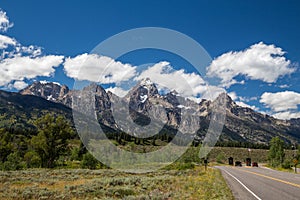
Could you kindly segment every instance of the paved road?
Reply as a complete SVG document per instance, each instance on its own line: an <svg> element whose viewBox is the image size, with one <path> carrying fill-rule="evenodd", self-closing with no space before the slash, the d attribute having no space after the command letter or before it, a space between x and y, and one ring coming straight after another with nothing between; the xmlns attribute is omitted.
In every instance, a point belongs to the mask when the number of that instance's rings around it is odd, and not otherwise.
<svg viewBox="0 0 300 200"><path fill-rule="evenodd" d="M238 167L233 167L220 166L216 167L221 170L223 175L225 179L232 191L234 196L238 200L261 200L300 200L300 174L296 174L284 172L280 172L275 170L260 167L256 168Z"/></svg>

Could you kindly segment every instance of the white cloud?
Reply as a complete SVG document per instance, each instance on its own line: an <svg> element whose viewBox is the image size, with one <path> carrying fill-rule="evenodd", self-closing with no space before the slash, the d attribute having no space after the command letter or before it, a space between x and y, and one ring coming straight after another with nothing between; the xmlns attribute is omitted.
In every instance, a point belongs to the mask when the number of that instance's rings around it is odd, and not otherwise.
<svg viewBox="0 0 300 200"><path fill-rule="evenodd" d="M284 112L280 112L273 114L273 117L280 119L285 119L283 120L294 118L300 118L300 112L296 112L286 111Z"/></svg>
<svg viewBox="0 0 300 200"><path fill-rule="evenodd" d="M229 87L233 84L237 84L236 76L241 75L245 76L250 79L255 80L260 80L265 82L270 83L276 82L279 77L289 74L293 73L296 69L290 67L290 61L284 57L285 52L280 48L273 45L267 45L262 42L251 46L247 49L243 51L235 52L229 52L222 55L213 60L211 64L207 69L207 75L213 77L220 77L222 86Z"/></svg>
<svg viewBox="0 0 300 200"><path fill-rule="evenodd" d="M121 89L123 88L117 87L110 87L105 90L108 91L109 91L116 95L120 97L124 97L128 92L128 91Z"/></svg>
<svg viewBox="0 0 300 200"><path fill-rule="evenodd" d="M201 93L202 98L212 99L217 97L221 93L226 91L221 88L207 85L201 77L195 73L187 73L183 70L174 70L168 62L161 62L157 63L138 74L136 71L136 67L129 64L124 64L108 57L94 54L84 54L71 58L66 58L64 64L64 69L67 75L68 76L80 80L86 80L106 84L114 83L117 86L105 89L121 97L125 96L128 92L122 87L122 83L125 84L133 80L138 81L149 77L157 86L159 91L169 91L176 90L182 97L189 97L198 100Z"/></svg>
<svg viewBox="0 0 300 200"><path fill-rule="evenodd" d="M13 23L10 22L9 19L4 11L0 9L0 31L5 32L14 25L13 24Z"/></svg>
<svg viewBox="0 0 300 200"><path fill-rule="evenodd" d="M222 88L216 86L212 86L211 85L207 86L205 91L203 92L201 98L199 99L203 98L204 99L213 100L217 98L221 93L226 93L226 90Z"/></svg>
<svg viewBox="0 0 300 200"><path fill-rule="evenodd" d="M286 84L282 84L284 85L280 85L277 87L282 88L289 88L290 86Z"/></svg>
<svg viewBox="0 0 300 200"><path fill-rule="evenodd" d="M34 78L38 76L49 76L54 73L55 69L54 68L60 65L63 61L64 56L47 55L49 56L44 56L33 58L32 58L28 56L24 57L20 56L16 56L12 58L8 58L4 59L0 62L0 85L6 85L12 81L15 80L19 81L23 81L25 77L26 78L29 79Z"/></svg>
<svg viewBox="0 0 300 200"><path fill-rule="evenodd" d="M36 57L41 55L42 53L42 48L37 46L31 45L27 46L23 46L20 44L18 44L15 49L15 54L21 56L21 55L25 56Z"/></svg>
<svg viewBox="0 0 300 200"><path fill-rule="evenodd" d="M136 73L136 67L129 64L124 64L120 62L116 61L109 57L93 54L88 54L84 53L86 54L79 55L73 58L66 58L64 65L64 69L67 75L68 76L80 80L86 80L100 83L104 84L113 83L117 83L128 80L134 77Z"/></svg>
<svg viewBox="0 0 300 200"><path fill-rule="evenodd" d="M251 97L246 97L240 96L237 98L241 101L245 102L254 101L258 100L258 97L255 96Z"/></svg>
<svg viewBox="0 0 300 200"><path fill-rule="evenodd" d="M29 85L25 82L23 81L15 81L13 85L13 87L19 90L23 89Z"/></svg>
<svg viewBox="0 0 300 200"><path fill-rule="evenodd" d="M33 45L25 46L21 45L18 41L11 37L0 34L0 49L2 49L0 63L0 86L8 88L12 88L21 89L27 86L27 83L23 80L34 78L38 76L49 76L53 74L55 70L55 67L59 66L63 62L64 56L49 55L45 56L41 56L42 52L41 48ZM5 12L0 9L0 31L4 32L13 25L9 20Z"/></svg>
<svg viewBox="0 0 300 200"><path fill-rule="evenodd" d="M266 105L266 107L271 108L273 111L278 112L285 111L291 109L297 109L297 105L300 104L300 94L292 91L286 91L282 92L272 93L267 92L263 93L261 97L260 102Z"/></svg>
<svg viewBox="0 0 300 200"><path fill-rule="evenodd" d="M237 94L234 92L229 92L228 94L231 98L233 101L237 100L238 98Z"/></svg>
<svg viewBox="0 0 300 200"><path fill-rule="evenodd" d="M1 35L0 36L0 50L2 49L1 59L11 58L15 57L28 56L32 58L42 55L42 48L34 45L24 46L14 39L7 36ZM11 47L13 48L5 49L10 46Z"/></svg>
<svg viewBox="0 0 300 200"><path fill-rule="evenodd" d="M234 102L235 101L236 104L242 107L245 107L250 108L254 110L259 111L259 110L256 106L247 104L248 103L244 103L244 101L249 102L247 101L257 100L257 97L242 97L237 95L236 92L232 91L234 92L229 92L228 94L231 98Z"/></svg>
<svg viewBox="0 0 300 200"><path fill-rule="evenodd" d="M139 80L149 78L156 83L158 88L162 90L166 88L171 91L175 90L181 95L185 97L195 97L200 94L202 94L208 90L208 86L202 78L198 74L194 73L185 73L184 70L174 70L170 65L170 63L163 61L155 64L142 72L139 76L134 79Z"/></svg>
<svg viewBox="0 0 300 200"><path fill-rule="evenodd" d="M7 36L3 35L0 34L0 49L4 49L8 47L10 45L16 46L15 45L17 44L16 40Z"/></svg>
<svg viewBox="0 0 300 200"><path fill-rule="evenodd" d="M255 96L251 97L247 97L239 96L235 93L237 92L231 91L233 92L229 92L228 94L231 98L232 100L237 101L239 101L237 100L244 102L255 101L259 98Z"/></svg>
<svg viewBox="0 0 300 200"><path fill-rule="evenodd" d="M297 93L293 91L285 91L283 92L271 93L267 92L263 93L261 97L260 102L264 104L267 108L270 108L273 114L273 116L278 118L285 119L293 118L297 116L298 116L297 107L300 103L300 93Z"/></svg>
<svg viewBox="0 0 300 200"><path fill-rule="evenodd" d="M252 106L240 101L236 101L236 104L242 107L252 108L250 109L258 111L258 108L256 106Z"/></svg>

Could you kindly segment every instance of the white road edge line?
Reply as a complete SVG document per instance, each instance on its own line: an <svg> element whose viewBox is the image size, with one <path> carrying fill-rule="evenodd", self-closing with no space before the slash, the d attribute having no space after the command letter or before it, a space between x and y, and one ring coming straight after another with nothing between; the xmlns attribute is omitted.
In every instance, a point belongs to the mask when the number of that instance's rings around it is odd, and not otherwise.
<svg viewBox="0 0 300 200"><path fill-rule="evenodd" d="M250 193L257 199L259 200L263 200L260 198L252 191L246 186L238 179L226 170L225 169L221 169L224 171L233 178L239 183Z"/></svg>

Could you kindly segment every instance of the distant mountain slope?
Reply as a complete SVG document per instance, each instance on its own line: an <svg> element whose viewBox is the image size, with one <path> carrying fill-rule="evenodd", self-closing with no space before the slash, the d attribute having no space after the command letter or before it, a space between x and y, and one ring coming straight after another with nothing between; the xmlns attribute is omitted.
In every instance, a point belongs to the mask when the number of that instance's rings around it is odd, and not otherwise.
<svg viewBox="0 0 300 200"><path fill-rule="evenodd" d="M32 128L32 121L43 115L47 113L51 113L60 114L70 119L72 118L72 112L70 108L64 105L49 101L43 98L37 96L29 95L22 95L18 93L6 92L0 90L0 114L1 112L0 121L0 127L15 125L13 127Z"/></svg>
<svg viewBox="0 0 300 200"><path fill-rule="evenodd" d="M204 99L198 104L190 100L181 97L174 91L164 95L159 94L155 85L148 78L140 82L134 87L130 91L123 99L110 92L106 92L101 86L94 84L82 89L86 91L93 90L95 93L95 106L99 122L115 130L127 131L131 129L126 121L133 121L141 126L148 125L150 115L161 122L165 122L167 126L173 129L178 129L181 122L181 114L183 111L197 114L200 120L190 119L189 124L181 124L182 131L189 130L190 127L200 127L198 131L198 138L202 139L208 129L212 108L212 102ZM221 95L225 95L226 103L226 121L220 141L236 141L258 143L268 143L272 137L279 136L288 143L300 142L300 119L280 120L264 114L259 113L249 108L239 106L226 94ZM32 97L16 98L15 104L31 104L32 109L45 109L46 101L52 110L68 109L65 107L58 107L61 104L71 108L72 102L72 97L79 96L78 91L69 90L67 86L46 82L36 82L19 92L23 95L33 95L44 98L46 100L34 99L24 99ZM119 114L121 115L129 111L129 116L124 116L125 122L119 125L114 119L111 106L116 104L127 105L120 108ZM51 101L59 104L50 104ZM156 106L160 105L163 109ZM13 96L18 94L10 94ZM59 111L64 113L64 110ZM36 103L34 106L32 102Z"/></svg>

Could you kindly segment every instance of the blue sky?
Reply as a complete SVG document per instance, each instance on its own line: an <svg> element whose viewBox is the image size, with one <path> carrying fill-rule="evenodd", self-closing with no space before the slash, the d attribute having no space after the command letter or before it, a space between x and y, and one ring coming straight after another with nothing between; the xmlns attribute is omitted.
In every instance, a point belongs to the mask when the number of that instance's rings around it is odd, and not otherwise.
<svg viewBox="0 0 300 200"><path fill-rule="evenodd" d="M237 66L226 66L220 73L229 69L234 71L233 76L228 77L244 84L223 84L222 87L241 105L248 105L257 110L282 118L300 117L298 106L300 102L299 76L300 48L300 3L295 1L175 1L171 3L167 1L87 1L39 1L35 0L23 1L3 0L0 4L0 8L5 12L11 27L3 30L0 34L13 39L18 45L10 43L3 51L12 52L23 58L13 60L2 56L0 67L8 63L13 67L12 74L8 80L0 82L2 89L15 91L14 84L19 88L30 83L35 80L46 80L59 82L72 87L75 80L64 71L66 61L70 58L74 62L74 58L85 59L84 55L89 52L100 42L120 32L139 27L160 27L172 29L188 35L202 45L214 60L216 64L214 69L223 69L219 66L234 62ZM157 51L143 51L131 56L123 56L117 60L124 64L128 63L132 67L146 63L158 63L162 61L169 61L168 65L164 63L157 67L186 68L184 76L191 73L187 68L188 63L171 54ZM253 55L273 54L277 47L278 52L286 54L273 56L286 60L275 60L263 65L268 59L262 58L261 63L254 55L248 62L248 57L242 53L252 49ZM38 69L42 62L47 63L43 71L32 71L26 68L27 74L21 73L24 69L18 66L28 62L32 68ZM239 56L234 53L227 55L229 61L225 62L219 57L231 51L236 52ZM33 45L30 51L24 48L18 52L13 48L28 47ZM253 60L258 60L257 65L253 67ZM124 67L115 63L116 69ZM109 83L109 87L113 87L117 84ZM91 62L101 58L91 58ZM238 62L234 59L244 60L244 62ZM256 67L256 72L252 71ZM5 73L2 77L6 77Z"/></svg>

